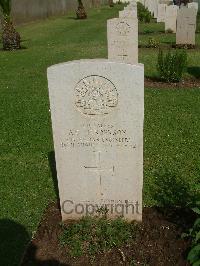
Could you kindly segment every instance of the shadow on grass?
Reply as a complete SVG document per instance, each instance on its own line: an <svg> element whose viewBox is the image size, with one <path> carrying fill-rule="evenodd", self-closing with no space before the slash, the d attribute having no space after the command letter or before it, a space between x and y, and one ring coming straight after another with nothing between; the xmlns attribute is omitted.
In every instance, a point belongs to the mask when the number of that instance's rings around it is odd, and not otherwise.
<svg viewBox="0 0 200 266"><path fill-rule="evenodd" d="M198 79L200 79L200 67L195 66L193 67L188 67L187 70L188 73Z"/></svg>
<svg viewBox="0 0 200 266"><path fill-rule="evenodd" d="M56 266L58 265L63 266L67 264L62 264L55 260L46 260L42 261L37 259L37 247L33 244L29 245L28 244L30 242L31 238L24 226L13 221L8 219L1 219L0 222L0 265L3 266L13 265L32 266L51 266L49 265ZM24 258L24 253L26 255Z"/></svg>
<svg viewBox="0 0 200 266"><path fill-rule="evenodd" d="M36 257L37 251L37 247L32 243L31 243L26 251L26 254L21 263L20 266L69 266L68 264L64 264L52 259L53 260L38 260ZM56 250L55 251L56 253Z"/></svg>
<svg viewBox="0 0 200 266"><path fill-rule="evenodd" d="M153 82L164 83L166 82L162 82L164 81L158 76L155 75L151 76L147 76L149 75L145 76L145 78Z"/></svg>
<svg viewBox="0 0 200 266"><path fill-rule="evenodd" d="M67 19L72 20L79 20L75 17L67 17Z"/></svg>
<svg viewBox="0 0 200 266"><path fill-rule="evenodd" d="M146 35L150 34L151 35L155 33L154 31L150 30L144 30L146 31L141 31L140 30L139 35Z"/></svg>
<svg viewBox="0 0 200 266"><path fill-rule="evenodd" d="M179 227L184 231L186 231L193 226L195 219L196 221L197 216L190 208L172 207L159 207L155 206L154 208L161 214L163 215L166 220L177 225Z"/></svg>
<svg viewBox="0 0 200 266"><path fill-rule="evenodd" d="M165 30L160 30L155 33L164 34L165 34Z"/></svg>
<svg viewBox="0 0 200 266"><path fill-rule="evenodd" d="M172 48L173 48L173 47L172 43L168 44L163 42L161 43L157 46L156 47L150 46L147 44L140 44L139 43L138 48L142 48L156 50L158 51L161 47L163 50L168 50Z"/></svg>
<svg viewBox="0 0 200 266"><path fill-rule="evenodd" d="M18 51L29 49L27 47L23 46L22 45L20 49L6 50L2 49L4 48L0 48L1 53L2 52L6 52L8 53L11 52L9 53L14 52L20 52Z"/></svg>
<svg viewBox="0 0 200 266"><path fill-rule="evenodd" d="M187 208L193 206L198 198L199 194L198 193L188 180L179 175L178 172L172 170L165 167L154 172L153 177L153 181L151 185L151 194L153 199L157 201L157 206L164 208L169 208L173 207L180 208Z"/></svg>
<svg viewBox="0 0 200 266"><path fill-rule="evenodd" d="M7 219L1 219L0 222L0 262L1 266L14 265L18 265L20 261L26 245L27 245L30 240L30 237L25 228L21 225L11 220Z"/></svg>
<svg viewBox="0 0 200 266"><path fill-rule="evenodd" d="M174 171L174 170L164 167L154 172L153 177L153 181L150 187L151 195L153 199L157 202L157 209L165 216L167 220L172 221L178 225L186 229L190 228L193 224L196 218L196 214L191 210L191 207L194 207L200 196L200 193L198 188L198 184L194 185L186 178L179 175L178 171Z"/></svg>
<svg viewBox="0 0 200 266"><path fill-rule="evenodd" d="M162 41L163 44L165 44L173 46L175 45L175 42L171 41Z"/></svg>
<svg viewBox="0 0 200 266"><path fill-rule="evenodd" d="M56 166L55 153L56 152L52 151L48 153L48 159L51 172L53 180L54 188L54 190L56 194L57 199L59 200L59 193L58 184L57 173Z"/></svg>

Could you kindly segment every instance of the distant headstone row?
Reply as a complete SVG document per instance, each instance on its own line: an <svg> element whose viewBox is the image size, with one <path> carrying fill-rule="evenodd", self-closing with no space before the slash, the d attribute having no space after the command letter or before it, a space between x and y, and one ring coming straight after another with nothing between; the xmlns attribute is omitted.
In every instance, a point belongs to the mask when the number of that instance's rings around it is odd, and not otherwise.
<svg viewBox="0 0 200 266"><path fill-rule="evenodd" d="M145 6L157 20L157 22L164 22L165 24L165 31L170 31L174 33L176 33L176 44L179 45L183 45L188 44L195 45L196 18L197 17L198 5L196 2L188 3L187 7L183 6L181 6L173 5L173 1L169 0L145 0L144 4Z"/></svg>
<svg viewBox="0 0 200 266"><path fill-rule="evenodd" d="M177 23L176 40L176 44L190 44L195 45L195 40L196 22L196 10L192 8L182 7L182 8L178 10L177 17Z"/></svg>
<svg viewBox="0 0 200 266"><path fill-rule="evenodd" d="M171 5L166 7L165 20L164 19L165 25L165 31L168 31L169 30L173 32L174 33L176 33L177 14L179 9L180 8L176 5Z"/></svg>
<svg viewBox="0 0 200 266"><path fill-rule="evenodd" d="M138 63L138 31L137 6L135 1L131 1L129 5L119 14L119 18L108 20L107 28L108 36L108 59L81 60L61 64L53 66L48 69L48 81L51 113L57 170L62 220L73 219L78 219L85 215L107 214L107 218L114 218L118 216L123 216L129 220L136 220L141 221L142 217L143 157L143 130L144 108L144 66Z"/></svg>

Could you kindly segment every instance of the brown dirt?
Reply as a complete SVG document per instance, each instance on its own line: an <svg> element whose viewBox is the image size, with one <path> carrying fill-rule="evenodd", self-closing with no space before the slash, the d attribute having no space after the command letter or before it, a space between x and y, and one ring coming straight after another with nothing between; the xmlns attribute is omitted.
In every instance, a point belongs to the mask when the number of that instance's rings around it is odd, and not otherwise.
<svg viewBox="0 0 200 266"><path fill-rule="evenodd" d="M145 78L145 87L150 88L160 88L164 89L173 88L187 89L192 88L199 88L200 90L200 79L186 79L178 83L167 83L160 81L159 80L155 78L156 79L150 78Z"/></svg>
<svg viewBox="0 0 200 266"><path fill-rule="evenodd" d="M75 258L71 258L66 248L60 246L59 243L58 237L62 231L60 224L61 220L60 211L57 204L54 203L49 205L44 215L36 233L26 250L23 258L21 266L38 265L64 265L101 265L105 266L112 265L126 265L171 266L184 266L189 265L185 258L190 244L189 240L185 240L181 239L181 235L193 222L194 218L189 211L183 210L168 210L163 213L162 209L154 208L144 208L143 217L143 221L139 226L134 243L130 245L123 246L119 249L115 248L103 254L98 254L93 262L86 256Z"/></svg>

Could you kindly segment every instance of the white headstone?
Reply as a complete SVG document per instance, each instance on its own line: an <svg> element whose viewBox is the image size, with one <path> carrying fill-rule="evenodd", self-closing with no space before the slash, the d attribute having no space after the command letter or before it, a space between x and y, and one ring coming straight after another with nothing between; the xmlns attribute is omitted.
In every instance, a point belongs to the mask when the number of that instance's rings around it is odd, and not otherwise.
<svg viewBox="0 0 200 266"><path fill-rule="evenodd" d="M177 18L177 14L179 7L176 5L171 5L166 7L165 25L165 31L170 30L175 33L176 33L176 28Z"/></svg>
<svg viewBox="0 0 200 266"><path fill-rule="evenodd" d="M151 0L145 0L144 6L150 11Z"/></svg>
<svg viewBox="0 0 200 266"><path fill-rule="evenodd" d="M130 11L131 10L135 11L137 14L137 3L136 5L132 4L133 5L129 4L128 6L124 7L124 10Z"/></svg>
<svg viewBox="0 0 200 266"><path fill-rule="evenodd" d="M137 11L133 10L121 10L123 11L119 11L119 18L137 18Z"/></svg>
<svg viewBox="0 0 200 266"><path fill-rule="evenodd" d="M123 8L125 9L137 9L137 4L135 1L134 3L128 4L128 5Z"/></svg>
<svg viewBox="0 0 200 266"><path fill-rule="evenodd" d="M158 4L158 11L157 18L157 22L165 22L166 9L167 5L165 4Z"/></svg>
<svg viewBox="0 0 200 266"><path fill-rule="evenodd" d="M135 1L130 1L128 6L137 7L137 2Z"/></svg>
<svg viewBox="0 0 200 266"><path fill-rule="evenodd" d="M152 15L154 15L154 18L157 18L158 8L158 0L150 0L148 4L148 8Z"/></svg>
<svg viewBox="0 0 200 266"><path fill-rule="evenodd" d="M132 6L137 7L137 1L133 0L131 1L129 1L129 6Z"/></svg>
<svg viewBox="0 0 200 266"><path fill-rule="evenodd" d="M195 45L195 40L196 22L196 10L192 8L183 7L179 9L177 15L177 25L176 40L176 44L190 44Z"/></svg>
<svg viewBox="0 0 200 266"><path fill-rule="evenodd" d="M117 216L123 216L129 220L142 220L143 156L143 128L144 106L144 70L143 65L134 65L100 60L83 60L60 64L48 68L48 81L54 143L56 160L62 220L73 219L78 219L87 214L96 215L97 210L108 209L108 218L113 218Z"/></svg>
<svg viewBox="0 0 200 266"><path fill-rule="evenodd" d="M145 6L149 11L149 13L150 11L152 15L153 13L152 7L153 9L152 5L152 1L154 0L146 0L145 2Z"/></svg>
<svg viewBox="0 0 200 266"><path fill-rule="evenodd" d="M158 0L152 0L151 5L151 14L155 17L153 18L157 18L158 12Z"/></svg>
<svg viewBox="0 0 200 266"><path fill-rule="evenodd" d="M198 8L198 3L196 2L190 2L192 3L188 3L188 8L194 8L196 10L196 14L197 16Z"/></svg>
<svg viewBox="0 0 200 266"><path fill-rule="evenodd" d="M146 0L144 5L145 5L146 8L150 11L153 16L154 14L154 18L157 18L158 10L158 8L159 0Z"/></svg>
<svg viewBox="0 0 200 266"><path fill-rule="evenodd" d="M107 21L107 29L108 51L108 59L114 60L115 61L127 63L134 64L138 63L138 21L135 17L135 19L129 18L115 18Z"/></svg>
<svg viewBox="0 0 200 266"><path fill-rule="evenodd" d="M172 5L173 4L173 0L159 0L159 4L161 4Z"/></svg>

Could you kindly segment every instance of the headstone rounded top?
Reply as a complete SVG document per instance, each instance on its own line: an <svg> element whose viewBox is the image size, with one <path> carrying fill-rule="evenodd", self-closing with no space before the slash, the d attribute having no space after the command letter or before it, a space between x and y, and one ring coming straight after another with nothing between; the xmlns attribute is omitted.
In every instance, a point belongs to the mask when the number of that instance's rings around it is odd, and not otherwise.
<svg viewBox="0 0 200 266"><path fill-rule="evenodd" d="M72 65L90 64L92 68L93 63L95 65L106 63L105 64L112 64L116 66L123 63L124 67L128 68L132 67L137 68L144 68L144 65L140 63L130 64L129 64L122 62L116 62L115 60L109 59L99 58L97 59L87 59L75 60L62 63L55 64L50 66L47 68L47 72L50 73L55 71L61 68L65 67L69 65L71 65L70 67L74 66Z"/></svg>

